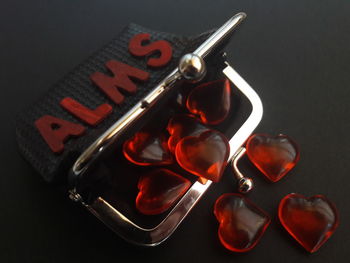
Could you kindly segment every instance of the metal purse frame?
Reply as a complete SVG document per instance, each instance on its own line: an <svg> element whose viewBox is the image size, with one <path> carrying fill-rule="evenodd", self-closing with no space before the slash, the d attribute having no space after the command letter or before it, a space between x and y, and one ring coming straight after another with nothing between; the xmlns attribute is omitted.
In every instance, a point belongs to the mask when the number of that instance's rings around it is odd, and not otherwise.
<svg viewBox="0 0 350 263"><path fill-rule="evenodd" d="M102 198L99 197L90 204L86 204L74 186L69 192L70 198L75 201L79 202L111 229L124 239L134 244L146 246L155 246L165 241L175 230L208 189L213 181L202 182L196 181L159 224L153 228L144 228L133 222ZM74 164L70 174L77 178L83 174L97 157L109 146L117 139L119 134L129 127L133 122L141 117L144 112L156 102L158 98L164 94L178 80L183 77L177 68L156 87L142 100L113 125L86 150L80 156ZM234 160L242 150L242 146L254 130L261 120L263 113L263 109L261 101L258 95L240 75L225 61L226 66L223 70L223 74L231 81L250 102L252 106L252 110L249 116L240 128L229 141L230 149L229 161ZM216 46L232 32L235 27L247 16L243 13L238 13L230 19L192 53L204 59L210 52Z"/></svg>

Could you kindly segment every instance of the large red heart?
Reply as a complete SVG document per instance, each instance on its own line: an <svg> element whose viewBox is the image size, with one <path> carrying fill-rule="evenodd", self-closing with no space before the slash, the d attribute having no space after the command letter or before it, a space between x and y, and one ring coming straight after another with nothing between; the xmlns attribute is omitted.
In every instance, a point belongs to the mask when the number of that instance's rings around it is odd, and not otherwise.
<svg viewBox="0 0 350 263"><path fill-rule="evenodd" d="M292 236L308 251L312 253L318 250L330 237L334 232L338 226L339 218L337 210L334 204L323 195L316 195L309 198L304 197L303 195L293 193L284 197L279 204L278 212L279 220L287 231Z"/></svg>
<svg viewBox="0 0 350 263"><path fill-rule="evenodd" d="M268 214L242 195L238 194L224 194L217 199L214 208L214 213L220 224L218 234L220 240L224 247L235 252L246 252L255 247L269 225L271 220Z"/></svg>
<svg viewBox="0 0 350 263"><path fill-rule="evenodd" d="M167 143L167 138L163 135L154 135L147 132L141 131L136 133L133 137L125 142L123 146L123 152L125 157L130 161L135 164L143 166L172 164L173 158L168 148Z"/></svg>
<svg viewBox="0 0 350 263"><path fill-rule="evenodd" d="M184 169L200 177L217 182L219 181L226 166L230 150L228 141L226 137L218 131L209 130L202 133L197 137L190 136L184 138L177 144L175 153L178 164Z"/></svg>
<svg viewBox="0 0 350 263"><path fill-rule="evenodd" d="M247 152L248 157L253 163L270 181L275 182L279 181L282 178L295 166L299 159L299 152L297 144L290 138L285 135L281 135L273 136L265 134L253 134L248 140L246 144Z"/></svg>
<svg viewBox="0 0 350 263"><path fill-rule="evenodd" d="M168 146L170 151L174 153L177 143L183 138L189 136L195 136L199 134L208 129L199 122L194 116L186 114L179 114L170 119L169 123L168 124L167 129L170 135L169 139L168 140Z"/></svg>
<svg viewBox="0 0 350 263"><path fill-rule="evenodd" d="M191 184L189 180L181 176L166 169L158 169L140 178L138 185L139 192L136 199L136 206L137 210L144 214L149 215L161 214L168 209L187 191Z"/></svg>
<svg viewBox="0 0 350 263"><path fill-rule="evenodd" d="M200 116L202 123L214 125L219 123L223 121L228 116L231 106L231 92L230 83L227 78L218 80L202 84L192 90L187 99L186 103L187 109L192 113Z"/></svg>

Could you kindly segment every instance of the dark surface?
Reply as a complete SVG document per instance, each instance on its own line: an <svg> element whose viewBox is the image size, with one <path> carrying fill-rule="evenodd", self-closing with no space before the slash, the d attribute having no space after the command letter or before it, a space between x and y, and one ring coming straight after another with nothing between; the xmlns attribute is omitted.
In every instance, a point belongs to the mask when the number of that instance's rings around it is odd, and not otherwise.
<svg viewBox="0 0 350 263"><path fill-rule="evenodd" d="M45 1L12 1L2 1L0 11L0 66L1 108L0 113L2 126L1 143L2 149L0 157L2 168L0 180L1 206L0 262L232 262L347 262L349 257L350 227L349 188L350 184L348 154L349 143L347 137L349 128L350 36L350 3L346 1L246 1L127 1L119 3L115 1L58 1L54 4L49 4ZM255 178L256 188L250 196L251 200L273 216L273 222L256 248L249 253L242 255L233 254L222 248L217 239L217 223L212 213L213 203L220 194L235 189L232 178L226 176L222 182L212 187L199 204L170 239L165 244L155 248L139 248L125 243L85 211L73 204L55 188L46 184L18 154L15 142L13 119L16 112L34 101L62 76L96 50L113 38L128 22L135 22L150 28L181 34L192 35L222 24L225 20L238 11L245 11L249 16L234 36L228 48L229 59L238 72L256 89L264 103L264 118L257 131L262 132L288 134L298 142L301 148L301 159L297 167L279 183L268 184L254 167L242 164L247 174ZM324 194L337 204L340 214L340 226L331 239L315 254L309 255L283 230L276 219L278 201L291 191L307 195Z"/></svg>

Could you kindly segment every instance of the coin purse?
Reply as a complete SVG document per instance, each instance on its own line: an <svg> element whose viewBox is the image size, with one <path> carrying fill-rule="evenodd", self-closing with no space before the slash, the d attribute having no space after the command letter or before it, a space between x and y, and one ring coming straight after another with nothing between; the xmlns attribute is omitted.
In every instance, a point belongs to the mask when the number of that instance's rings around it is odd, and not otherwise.
<svg viewBox="0 0 350 263"><path fill-rule="evenodd" d="M172 117L188 113L183 101L193 89L199 85L225 79L229 81L231 89L230 96L232 106L225 120L214 127L228 138L230 151L228 159L228 164L240 157L242 146L260 122L263 113L262 104L258 95L227 61L223 48L227 45L234 30L245 18L245 13L238 13L217 29L211 30L195 37L183 37L151 30L131 23L113 40L74 69L50 89L48 93L27 109L18 114L16 121L16 132L19 149L24 157L47 182L62 186L71 200L80 204L121 237L131 243L147 246L155 246L166 240L175 230L201 198L214 183L189 173L174 163L161 166L186 178L191 183L185 193L166 211L156 215L145 215L135 209L135 199L138 193L137 185L140 177L154 170L152 166L136 165L128 161L123 152L123 144L137 133L146 130L152 136L165 128Z"/></svg>

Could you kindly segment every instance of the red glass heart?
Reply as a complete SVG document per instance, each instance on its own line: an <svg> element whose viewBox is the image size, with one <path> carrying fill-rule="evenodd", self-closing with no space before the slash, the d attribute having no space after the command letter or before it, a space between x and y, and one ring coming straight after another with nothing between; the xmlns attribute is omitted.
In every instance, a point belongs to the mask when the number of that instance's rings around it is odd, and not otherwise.
<svg viewBox="0 0 350 263"><path fill-rule="evenodd" d="M228 116L231 106L231 93L230 82L226 79L218 80L202 84L192 90L187 99L186 105L189 111L194 114L199 115L202 122L206 124L210 124L213 125L221 123Z"/></svg>
<svg viewBox="0 0 350 263"><path fill-rule="evenodd" d="M140 178L138 185L139 192L136 199L136 206L137 210L144 214L149 215L153 215L160 214L169 209L188 189L191 185L191 182L187 179L169 170L165 169L158 169Z"/></svg>
<svg viewBox="0 0 350 263"><path fill-rule="evenodd" d="M337 210L334 204L323 195L316 195L309 198L299 194L292 193L284 197L280 202L278 211L279 219L283 226L288 232L293 237L308 251L312 253L318 250L330 237L334 232L338 226L339 218Z"/></svg>
<svg viewBox="0 0 350 263"><path fill-rule="evenodd" d="M182 115L177 115L170 119L169 123L168 124L167 129L170 135L169 139L168 140L168 146L170 151L174 153L177 143L183 138L189 136L194 136L198 135L204 131L209 129L202 125L200 123L194 116L186 114L180 114Z"/></svg>
<svg viewBox="0 0 350 263"><path fill-rule="evenodd" d="M214 208L214 214L219 222L220 224L218 232L219 239L224 247L235 252L246 252L254 248L268 227L271 221L269 215L241 194L224 194L217 199Z"/></svg>
<svg viewBox="0 0 350 263"><path fill-rule="evenodd" d="M125 157L131 162L135 164L143 166L172 164L173 158L168 148L167 143L167 139L164 135L160 135L156 136L147 132L142 132L137 133L130 139L125 142L123 146L123 152Z"/></svg>
<svg viewBox="0 0 350 263"><path fill-rule="evenodd" d="M252 163L266 176L266 178L273 182L277 182L282 178L295 166L299 159L299 150L297 145L292 139L285 135L281 135L273 136L265 134L253 134L248 140L246 144L247 154Z"/></svg>
<svg viewBox="0 0 350 263"><path fill-rule="evenodd" d="M178 164L184 169L200 177L217 182L219 181L226 166L230 150L228 141L224 135L217 131L209 130L202 133L197 137L190 136L184 138L177 144L175 153Z"/></svg>

